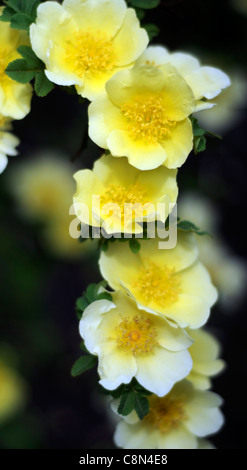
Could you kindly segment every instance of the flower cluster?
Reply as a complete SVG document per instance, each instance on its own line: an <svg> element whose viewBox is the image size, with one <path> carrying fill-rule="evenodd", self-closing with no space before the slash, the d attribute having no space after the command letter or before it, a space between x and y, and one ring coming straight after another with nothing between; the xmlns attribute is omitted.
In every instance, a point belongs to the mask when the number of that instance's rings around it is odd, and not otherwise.
<svg viewBox="0 0 247 470"><path fill-rule="evenodd" d="M9 63L17 59L20 55L17 49L21 46L29 43L28 35L23 31L19 31L11 28L9 22L0 22L0 173L2 173L8 162L7 156L13 156L17 154L16 147L19 143L19 139L14 136L11 132L11 121L14 119L22 119L29 113L32 94L32 88L30 84L21 84L10 78L5 71ZM0 7L0 18L3 12L3 7Z"/></svg>
<svg viewBox="0 0 247 470"><path fill-rule="evenodd" d="M135 222L165 222L169 213L162 213L154 207L168 199L172 207L176 204L178 193L176 174L193 148L193 127L192 114L213 106L213 99L230 84L229 77L216 68L201 66L196 57L183 53L170 53L163 46L147 47L148 37L132 8L128 8L124 0L64 0L62 4L47 1L38 6L36 22L30 28L31 45L35 53L45 64L45 74L50 81L63 86L74 85L79 95L90 100L89 111L89 137L106 152L95 164L92 170L79 170L75 175L77 190L74 196L75 212L80 221L93 227L103 227L107 234L143 234L143 225L137 226ZM127 386L124 393L133 401L133 395L127 393L133 383L146 395L147 410L141 418L133 402L127 411L122 399L113 401L112 408L122 416L116 430L115 441L118 446L128 448L211 448L202 438L217 431L224 421L219 408L221 400L215 393L205 391L210 385L210 377L222 370L224 363L218 359L218 344L215 338L201 328L206 322L218 296L207 270L199 260L197 244L193 234L180 232L175 248L159 251L156 238L138 241L139 251L135 254L126 243L110 243L107 250L101 252L99 264L102 275L113 292L98 290L95 301L88 302L90 292L86 295L87 305L80 321L80 330L87 352L98 359L98 372L101 385L113 395L115 390ZM137 206L136 210L125 208L129 203ZM85 307L83 298L77 305ZM145 206L144 214L138 209ZM96 205L94 196L98 197Z"/></svg>
<svg viewBox="0 0 247 470"><path fill-rule="evenodd" d="M80 314L80 332L90 357L86 367L98 361L99 383L113 396L112 407L121 417L115 433L115 441L118 446L126 448L188 449L211 448L202 438L219 430L224 420L219 409L222 400L209 390L211 377L223 369L224 363L218 359L219 349L217 340L202 328L208 320L211 308L217 300L217 292L211 281L208 271L199 259L197 243L194 234L179 230L176 245L164 250L159 249L157 238L144 237L144 223L166 224L168 216L176 204L178 193L176 178L178 170L185 162L197 140L197 150L204 132L201 128L194 134L195 113L212 107L214 98L230 85L229 76L214 67L202 66L194 56L182 52L171 53L162 46L148 47L148 33L141 26L134 9L127 6L125 0L65 0L61 3L46 1L38 5L36 18L29 28L31 50L22 49L22 56L34 64L33 70L22 78L23 84L13 81L5 72L6 65L18 56L17 46L27 44L28 37L10 28L8 24L0 25L1 42L0 73L0 112L4 119L0 139L0 153L14 154L14 138L6 138L4 132L9 118L20 119L29 111L31 88L27 81L34 78L37 92L40 77L60 86L73 87L81 97L90 101L88 110L89 136L105 153L94 165L92 170L79 170L74 176L78 187L74 198L75 212L80 222L102 229L113 242L100 255L99 265L102 276L111 289L89 287L84 298L78 299L77 307ZM45 191L44 206L33 203L32 211L52 210L55 194ZM128 244L117 241L113 235L120 235L121 241L126 234L132 239L132 252ZM169 210L162 211L160 206L168 200ZM143 239L136 242L138 234Z"/></svg>

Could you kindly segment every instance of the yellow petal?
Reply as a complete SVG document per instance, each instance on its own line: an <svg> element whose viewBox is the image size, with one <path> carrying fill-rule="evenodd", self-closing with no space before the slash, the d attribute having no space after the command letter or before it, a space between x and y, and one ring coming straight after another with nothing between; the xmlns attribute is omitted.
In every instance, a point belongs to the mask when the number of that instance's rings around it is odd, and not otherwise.
<svg viewBox="0 0 247 470"><path fill-rule="evenodd" d="M126 4L124 0L64 0L63 5L64 9L72 15L80 28L93 30L96 31L105 31L111 37L115 36L115 35L122 25L127 8Z"/></svg>
<svg viewBox="0 0 247 470"><path fill-rule="evenodd" d="M172 127L169 135L162 143L167 155L167 158L164 163L165 166L172 169L173 168L181 167L186 160L193 147L193 136L192 125L190 119L186 119L186 120L179 122L173 127Z"/></svg>
<svg viewBox="0 0 247 470"><path fill-rule="evenodd" d="M113 43L114 52L116 55L116 65L124 65L129 64L135 61L147 46L149 40L145 29L141 28L134 9L128 9L125 16L123 24L120 30L115 37Z"/></svg>
<svg viewBox="0 0 247 470"><path fill-rule="evenodd" d="M153 144L146 144L145 139L136 141L130 137L128 131L124 130L115 130L110 133L106 141L107 147L111 152L111 154L117 157L122 156L127 156L130 164L134 166L140 170L150 170L158 167L164 163L167 157L165 150L159 143Z"/></svg>

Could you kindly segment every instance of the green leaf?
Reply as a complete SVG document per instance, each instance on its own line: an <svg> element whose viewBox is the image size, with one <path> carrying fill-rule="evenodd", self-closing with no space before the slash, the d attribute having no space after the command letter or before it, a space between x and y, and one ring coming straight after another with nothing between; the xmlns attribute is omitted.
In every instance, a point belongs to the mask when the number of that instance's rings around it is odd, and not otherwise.
<svg viewBox="0 0 247 470"><path fill-rule="evenodd" d="M121 395L121 397L118 409L118 413L124 416L126 416L131 413L132 410L134 409L136 400L135 393L136 392L127 390Z"/></svg>
<svg viewBox="0 0 247 470"><path fill-rule="evenodd" d="M21 0L7 0L7 2L6 2L8 6L12 8L15 12L20 12L25 11L25 8L23 4L24 2Z"/></svg>
<svg viewBox="0 0 247 470"><path fill-rule="evenodd" d="M35 91L38 97L43 97L45 96L53 90L55 86L46 76L43 70L42 72L38 72L35 77Z"/></svg>
<svg viewBox="0 0 247 470"><path fill-rule="evenodd" d="M85 352L85 353L90 354L85 345L84 340L82 340L80 344L80 349Z"/></svg>
<svg viewBox="0 0 247 470"><path fill-rule="evenodd" d="M190 115L191 124L192 122L193 134L195 136L201 136L205 134L206 132L199 124L198 120L195 117L191 116Z"/></svg>
<svg viewBox="0 0 247 470"><path fill-rule="evenodd" d="M7 0L6 2L8 6L12 8L15 11L19 13L21 13L32 14L32 13L35 7L36 10L40 2L38 1L40 0Z"/></svg>
<svg viewBox="0 0 247 470"><path fill-rule="evenodd" d="M9 0L5 2L7 6L3 10L0 20L5 21L9 21L12 28L24 30L28 31L31 24L35 21L37 12L37 8L39 4L39 0Z"/></svg>
<svg viewBox="0 0 247 470"><path fill-rule="evenodd" d="M160 0L130 0L130 4L134 7L142 8L147 9L151 9L155 8L160 4Z"/></svg>
<svg viewBox="0 0 247 470"><path fill-rule="evenodd" d="M149 410L149 402L147 398L140 394L136 394L135 397L135 401L134 408L140 420L141 420L148 414Z"/></svg>
<svg viewBox="0 0 247 470"><path fill-rule="evenodd" d="M188 232L192 232L200 236L205 235L211 236L208 232L204 231L201 231L196 225L189 221L185 220L183 221L179 221L177 224L177 228L183 231Z"/></svg>
<svg viewBox="0 0 247 470"><path fill-rule="evenodd" d="M112 297L110 293L106 292L104 292L99 294L98 294L96 298L96 300L100 300L103 299L107 300L112 301Z"/></svg>
<svg viewBox="0 0 247 470"><path fill-rule="evenodd" d="M24 13L17 13L12 17L11 22L11 26L12 28L24 30L28 31L29 29L30 24L33 22L33 19L28 15Z"/></svg>
<svg viewBox="0 0 247 470"><path fill-rule="evenodd" d="M20 45L17 50L19 53L26 61L29 65L34 65L39 69L44 69L44 64L35 54L30 46Z"/></svg>
<svg viewBox="0 0 247 470"><path fill-rule="evenodd" d="M204 135L200 137L195 137L194 140L194 152L196 155L201 152L205 150L206 148L206 139Z"/></svg>
<svg viewBox="0 0 247 470"><path fill-rule="evenodd" d="M154 24L144 24L143 26L147 32L149 37L149 39L150 41L158 35L160 31L159 27Z"/></svg>
<svg viewBox="0 0 247 470"><path fill-rule="evenodd" d="M137 8L135 8L137 17L140 21L144 18L146 13L145 12L143 9L139 8L135 7Z"/></svg>
<svg viewBox="0 0 247 470"><path fill-rule="evenodd" d="M90 355L86 355L81 357L74 363L74 364L71 370L71 374L74 378L75 377L94 367L95 366L97 362L97 358L94 356Z"/></svg>
<svg viewBox="0 0 247 470"><path fill-rule="evenodd" d="M89 302L90 303L92 303L97 295L98 294L99 286L98 284L93 283L89 285L86 290L85 296Z"/></svg>
<svg viewBox="0 0 247 470"><path fill-rule="evenodd" d="M5 7L3 11L1 17L0 15L0 20L3 21L10 22L12 18L15 14L15 12L12 8L6 7Z"/></svg>
<svg viewBox="0 0 247 470"><path fill-rule="evenodd" d="M83 312L88 305L88 303L85 298L84 296L79 298L76 301L76 308L79 312Z"/></svg>
<svg viewBox="0 0 247 470"><path fill-rule="evenodd" d="M141 247L140 243L135 238L131 238L129 241L129 245L132 252L136 254L138 253Z"/></svg>
<svg viewBox="0 0 247 470"><path fill-rule="evenodd" d="M126 387L126 385L125 384L121 384L117 389L112 391L113 390L108 390L108 393L115 399L119 399Z"/></svg>
<svg viewBox="0 0 247 470"><path fill-rule="evenodd" d="M6 67L5 73L12 79L17 81L21 83L27 83L31 81L34 77L36 73L39 69L37 71L36 67L30 67L24 59L16 59L8 64L7 69Z"/></svg>

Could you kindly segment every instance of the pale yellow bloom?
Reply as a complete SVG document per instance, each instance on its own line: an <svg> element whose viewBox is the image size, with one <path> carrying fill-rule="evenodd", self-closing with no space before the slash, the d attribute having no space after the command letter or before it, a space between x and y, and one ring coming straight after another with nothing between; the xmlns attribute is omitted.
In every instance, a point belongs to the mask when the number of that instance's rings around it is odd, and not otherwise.
<svg viewBox="0 0 247 470"><path fill-rule="evenodd" d="M69 215L69 209L72 202L72 197L75 187L72 176L73 172L70 164L63 158L48 151L39 155L33 156L33 160L28 160L20 165L15 167L10 177L11 185L13 192L16 196L20 208L24 213L26 217L37 219L51 220L63 219Z"/></svg>
<svg viewBox="0 0 247 470"><path fill-rule="evenodd" d="M55 220L47 225L42 231L42 242L44 242L44 247L54 254L55 256L63 258L80 259L83 257L89 256L97 247L97 241L91 240L86 240L80 243L79 240L74 238L70 235L69 228L71 221L71 217L65 215L64 218L55 219Z"/></svg>
<svg viewBox="0 0 247 470"><path fill-rule="evenodd" d="M0 21L0 110L2 115L16 119L22 119L29 113L32 94L32 88L30 84L22 84L8 77L5 70L9 63L16 59L21 58L20 54L17 52L17 48L21 45L29 45L28 37L25 32L11 28L9 23ZM0 7L0 15L1 15L4 7Z"/></svg>
<svg viewBox="0 0 247 470"><path fill-rule="evenodd" d="M191 369L192 365L191 357L187 350L192 341L183 329L171 327L165 319L147 312L138 308L134 300L120 291L112 293L112 301L104 300L95 301L86 308L80 322L80 333L89 352L99 357L99 363L98 370L100 378L100 384L107 389L113 390L123 383L129 383L134 376L142 386L159 396L163 396L170 391L174 383L185 377Z"/></svg>
<svg viewBox="0 0 247 470"><path fill-rule="evenodd" d="M176 170L170 170L163 167L145 172L141 172L129 164L126 158L115 159L114 157L105 155L95 162L93 170L80 170L74 176L77 183L77 191L73 199L76 213L78 217L83 223L95 226L102 226L107 233L142 233L142 222L146 220L150 221L159 220L165 222L166 218L176 202L178 191L176 180ZM131 204L135 208L133 212L131 207L124 204Z"/></svg>
<svg viewBox="0 0 247 470"><path fill-rule="evenodd" d="M220 349L220 345L216 338L213 335L206 331L201 329L195 330L188 330L188 334L194 339L194 343L190 346L189 351L193 361L193 367L190 373L186 379L192 382L196 389L205 390L211 387L211 378L223 370L225 364L223 360L219 359Z"/></svg>
<svg viewBox="0 0 247 470"><path fill-rule="evenodd" d="M176 248L159 250L157 239L139 240L141 247L138 253L134 254L130 249L127 243L110 243L107 251L101 253L99 264L102 275L113 289L120 289L130 294L136 301L139 307L149 312L158 313L182 327L198 328L207 321L211 307L217 299L217 293L211 282L208 272L198 259L198 251L194 235L179 232Z"/></svg>
<svg viewBox="0 0 247 470"><path fill-rule="evenodd" d="M184 380L175 385L169 394L161 398L153 395L149 397L150 412L140 421L137 416L135 411L122 419L117 425L114 440L117 446L127 449L188 449L211 448L213 447L201 438L217 432L221 427L224 421L223 416L219 408L222 403L221 398L216 394L211 392L196 390L188 381ZM115 412L117 409L117 402L113 402L112 407Z"/></svg>
<svg viewBox="0 0 247 470"><path fill-rule="evenodd" d="M247 103L247 85L245 73L237 70L230 71L231 81L231 86L223 91L220 95L213 99L214 106L205 112L200 112L197 117L201 125L206 129L213 132L219 133L222 135L238 125L244 117Z"/></svg>
<svg viewBox="0 0 247 470"><path fill-rule="evenodd" d="M23 405L25 401L26 387L24 381L15 370L11 368L4 362L0 359L0 424L17 412Z"/></svg>
<svg viewBox="0 0 247 470"><path fill-rule="evenodd" d="M41 155L34 155L32 160L28 160L20 165L14 168L9 177L9 186L16 198L17 202L17 207L23 216L32 220L39 220L43 222L45 226L41 230L41 239L44 243L45 248L47 248L58 256L73 257L79 255L85 256L95 245L90 240L83 243L79 243L78 239L71 236L69 229L72 222L76 221L75 217L72 218L73 213L69 214L70 208L73 202L72 199L75 188L72 165L63 157L48 151L44 151Z"/></svg>
<svg viewBox="0 0 247 470"><path fill-rule="evenodd" d="M62 4L50 1L40 4L37 11L36 23L30 26L30 35L32 47L37 56L46 64L46 75L53 82L60 85L75 85L78 93L82 96L92 100L104 91L106 81L117 71L132 66L148 44L148 37L146 31L141 28L134 9L128 8L124 0L64 0Z"/></svg>
<svg viewBox="0 0 247 470"><path fill-rule="evenodd" d="M231 84L229 77L223 72L215 67L205 66L201 66L197 58L189 54L181 52L170 53L167 49L161 46L149 46L144 52L141 57L137 60L137 64L143 64L152 65L162 69L162 65L169 64L174 66L184 79L191 89L196 100L196 111L211 108L214 104L208 100L215 98L220 92Z"/></svg>
<svg viewBox="0 0 247 470"><path fill-rule="evenodd" d="M167 64L160 68L142 65L129 70L119 71L106 84L106 93L94 101L89 107L89 135L96 144L103 148L108 148L114 157L127 156L130 164L141 170L147 170L154 169L163 164L169 168L176 168L182 165L192 149L193 138L191 121L187 117L194 111L195 101L191 90L182 77L174 68Z"/></svg>
<svg viewBox="0 0 247 470"><path fill-rule="evenodd" d="M183 219L191 221L201 229L209 232L213 238L207 236L197 237L200 258L202 262L208 270L213 281L219 292L219 304L223 307L222 312L233 312L242 300L246 290L247 265L245 260L235 255L226 244L219 232L219 228L220 214L215 206L206 198L195 192L189 192L183 194L181 199L178 203L178 215Z"/></svg>
<svg viewBox="0 0 247 470"><path fill-rule="evenodd" d="M18 152L17 152L16 148L19 144L19 139L16 137L10 132L12 128L11 123L11 119L4 116L0 114L0 174L3 172L6 167L8 163L8 159L7 156L13 156L17 155Z"/></svg>

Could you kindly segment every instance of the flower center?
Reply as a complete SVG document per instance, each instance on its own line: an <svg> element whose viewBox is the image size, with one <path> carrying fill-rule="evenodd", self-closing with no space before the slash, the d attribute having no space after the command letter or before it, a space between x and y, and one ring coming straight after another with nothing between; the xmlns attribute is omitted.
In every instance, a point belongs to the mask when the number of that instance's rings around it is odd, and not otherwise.
<svg viewBox="0 0 247 470"><path fill-rule="evenodd" d="M128 217L133 216L133 212L130 207L125 207L125 204L139 204L143 205L146 201L145 196L145 188L137 182L128 186L127 188L119 185L115 185L111 184L103 194L101 197L101 206L107 204L109 210L113 204L112 211L113 213L117 214L121 213L121 217L125 216ZM114 203L118 205L118 207L114 207ZM142 209L140 206L140 210Z"/></svg>
<svg viewBox="0 0 247 470"><path fill-rule="evenodd" d="M183 402L183 397L172 399L169 395L161 398L156 396L152 395L149 399L150 410L148 414L144 419L145 422L153 427L157 428L161 433L166 433L175 428L183 421L187 419L186 415L184 411Z"/></svg>
<svg viewBox="0 0 247 470"><path fill-rule="evenodd" d="M153 97L141 97L123 105L121 108L122 113L128 122L128 129L130 136L134 139L145 139L146 142L151 143L156 143L164 140L168 135L169 137L172 127L176 124L168 119L167 118L165 112L165 105L163 97L159 96Z"/></svg>
<svg viewBox="0 0 247 470"><path fill-rule="evenodd" d="M131 319L127 318L123 318L119 325L116 328L116 341L118 346L133 353L133 355L137 355L152 352L154 347L158 344L156 340L157 336L156 328L152 326L151 320L142 315L137 315Z"/></svg>
<svg viewBox="0 0 247 470"><path fill-rule="evenodd" d="M137 288L141 294L147 304L152 300L163 306L169 305L176 301L180 290L179 286L180 282L179 277L175 272L175 270L166 266L162 267L157 265L153 262L147 261L144 266L141 270L137 280L134 282L133 287Z"/></svg>
<svg viewBox="0 0 247 470"><path fill-rule="evenodd" d="M112 41L108 39L104 32L99 31L94 33L88 32L80 32L76 34L73 40L68 42L68 46L66 50L66 58L72 65L78 75L83 77L86 72L107 72L112 70L115 65L115 59L113 50Z"/></svg>

